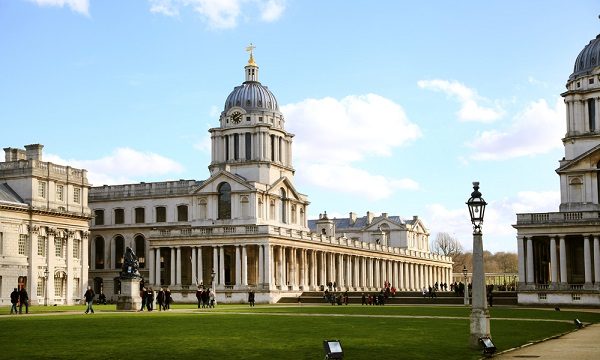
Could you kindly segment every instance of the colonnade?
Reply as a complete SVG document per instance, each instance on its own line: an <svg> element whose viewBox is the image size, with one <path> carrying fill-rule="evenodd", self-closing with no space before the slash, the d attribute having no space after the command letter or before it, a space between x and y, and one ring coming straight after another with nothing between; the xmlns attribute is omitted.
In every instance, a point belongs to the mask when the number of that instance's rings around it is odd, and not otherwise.
<svg viewBox="0 0 600 360"><path fill-rule="evenodd" d="M156 246L149 249L150 284L167 284L171 286L192 285L182 283L182 271L188 271L193 283L207 285L214 281L216 287L221 289L244 290L250 286L266 290L302 291L317 290L329 283L334 284L337 290L361 291L381 290L387 281L399 291L418 291L425 287L432 286L436 283L451 283L451 264L413 257L397 256L385 253L363 252L344 253L328 251L324 249L308 248L271 244L247 244L231 245L216 244L205 246L184 246L191 249L190 257L182 258L182 246L167 247L166 253L170 258L169 279L161 279L161 274L167 274L166 268L161 272L161 253Z"/></svg>

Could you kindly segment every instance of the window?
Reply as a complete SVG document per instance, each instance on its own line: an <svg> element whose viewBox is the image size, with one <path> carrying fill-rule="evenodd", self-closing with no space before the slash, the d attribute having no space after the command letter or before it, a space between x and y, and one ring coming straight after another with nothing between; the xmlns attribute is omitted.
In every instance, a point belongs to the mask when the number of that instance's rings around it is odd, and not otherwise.
<svg viewBox="0 0 600 360"><path fill-rule="evenodd" d="M281 196L281 222L283 223L287 223L287 202L286 193L284 189L282 189L280 190Z"/></svg>
<svg viewBox="0 0 600 360"><path fill-rule="evenodd" d="M145 221L145 209L141 207L137 208L135 208L135 223L144 223Z"/></svg>
<svg viewBox="0 0 600 360"><path fill-rule="evenodd" d="M80 257L80 240L76 239L74 239L73 242L73 254L72 254L74 259L79 259Z"/></svg>
<svg viewBox="0 0 600 360"><path fill-rule="evenodd" d="M239 136L238 134L234 134L234 160L239 160Z"/></svg>
<svg viewBox="0 0 600 360"><path fill-rule="evenodd" d="M124 239L122 236L118 236L114 238L115 258L115 268L118 269L122 268L123 264L123 260L125 251Z"/></svg>
<svg viewBox="0 0 600 360"><path fill-rule="evenodd" d="M247 118L246 116L246 121L248 121L248 123L251 119L252 118L248 116Z"/></svg>
<svg viewBox="0 0 600 360"><path fill-rule="evenodd" d="M225 136L225 161L229 160L229 136Z"/></svg>
<svg viewBox="0 0 600 360"><path fill-rule="evenodd" d="M296 209L296 205L292 205L291 208L291 221L294 225L295 224L297 223L297 216Z"/></svg>
<svg viewBox="0 0 600 360"><path fill-rule="evenodd" d="M594 84L594 78L590 78L588 82L590 83L588 84Z"/></svg>
<svg viewBox="0 0 600 360"><path fill-rule="evenodd" d="M581 203L583 200L582 189L583 191L583 184L581 178L575 177L570 180L569 184L570 202L575 203Z"/></svg>
<svg viewBox="0 0 600 360"><path fill-rule="evenodd" d="M56 199L59 201L64 201L64 186L62 185L57 185L56 188Z"/></svg>
<svg viewBox="0 0 600 360"><path fill-rule="evenodd" d="M271 219L271 220L275 219L275 201L271 199L269 203L269 219Z"/></svg>
<svg viewBox="0 0 600 360"><path fill-rule="evenodd" d="M596 100L594 99L589 99L587 100L588 110L588 116L589 128L590 132L594 132L596 129L596 124L595 120L596 114L596 105L595 107Z"/></svg>
<svg viewBox="0 0 600 360"><path fill-rule="evenodd" d="M104 239L101 237L96 237L94 247L95 245L94 251L95 249L95 260L94 258L95 265L95 269L104 269Z"/></svg>
<svg viewBox="0 0 600 360"><path fill-rule="evenodd" d="M218 219L231 219L231 187L228 183L224 182L218 186Z"/></svg>
<svg viewBox="0 0 600 360"><path fill-rule="evenodd" d="M28 234L21 234L19 235L18 246L18 251L19 255L26 255L27 247Z"/></svg>
<svg viewBox="0 0 600 360"><path fill-rule="evenodd" d="M44 297L44 289L45 283L44 285L45 279L43 278L38 278L37 288L36 293L38 297Z"/></svg>
<svg viewBox="0 0 600 360"><path fill-rule="evenodd" d="M162 206L158 206L160 207L156 207L156 222L166 222L166 207Z"/></svg>
<svg viewBox="0 0 600 360"><path fill-rule="evenodd" d="M0 255L4 254L3 253L3 234L4 233L0 232Z"/></svg>
<svg viewBox="0 0 600 360"><path fill-rule="evenodd" d="M304 214L304 210L302 207L300 210L300 225L304 225L305 219Z"/></svg>
<svg viewBox="0 0 600 360"><path fill-rule="evenodd" d="M115 209L114 212L115 224L124 224L124 209Z"/></svg>
<svg viewBox="0 0 600 360"><path fill-rule="evenodd" d="M95 225L104 225L104 210L99 209L94 211Z"/></svg>
<svg viewBox="0 0 600 360"><path fill-rule="evenodd" d="M46 183L41 181L39 181L38 184L38 196L42 198L46 198Z"/></svg>
<svg viewBox="0 0 600 360"><path fill-rule="evenodd" d="M252 137L251 133L247 132L246 134L245 132L245 158L246 160L250 160L251 159L252 151Z"/></svg>
<svg viewBox="0 0 600 360"><path fill-rule="evenodd" d="M259 198L258 201L258 207L257 216L258 218L262 218L263 216L263 200Z"/></svg>
<svg viewBox="0 0 600 360"><path fill-rule="evenodd" d="M200 219L206 219L207 217L207 203L206 199L202 198L200 199L199 200L199 215L198 215Z"/></svg>
<svg viewBox="0 0 600 360"><path fill-rule="evenodd" d="M248 218L249 216L249 204L248 197L246 196L242 196L241 199L241 214L242 218Z"/></svg>
<svg viewBox="0 0 600 360"><path fill-rule="evenodd" d="M188 206L186 205L180 205L178 206L177 207L177 215L178 221L188 221Z"/></svg>
<svg viewBox="0 0 600 360"><path fill-rule="evenodd" d="M58 257L63 257L63 239L58 237L54 239L55 251L55 256Z"/></svg>
<svg viewBox="0 0 600 360"><path fill-rule="evenodd" d="M271 160L271 161L275 161L275 136L273 135L271 135L270 138L271 141L270 142Z"/></svg>
<svg viewBox="0 0 600 360"><path fill-rule="evenodd" d="M136 254L138 257L139 268L145 268L145 240L143 236L139 235L138 234L135 238L135 250Z"/></svg>
<svg viewBox="0 0 600 360"><path fill-rule="evenodd" d="M284 143L283 145L283 140L280 136L278 139L279 144L278 145L278 161L282 162L283 156L283 149Z"/></svg>
<svg viewBox="0 0 600 360"><path fill-rule="evenodd" d="M55 297L61 298L65 297L65 282L66 278L62 275L58 275L54 277L55 293Z"/></svg>
<svg viewBox="0 0 600 360"><path fill-rule="evenodd" d="M75 188L74 191L74 198L73 198L75 203L81 203L81 189L77 188Z"/></svg>
<svg viewBox="0 0 600 360"><path fill-rule="evenodd" d="M46 244L47 238L44 236L38 236L38 255L41 256L45 257L46 255L46 248L47 242Z"/></svg>

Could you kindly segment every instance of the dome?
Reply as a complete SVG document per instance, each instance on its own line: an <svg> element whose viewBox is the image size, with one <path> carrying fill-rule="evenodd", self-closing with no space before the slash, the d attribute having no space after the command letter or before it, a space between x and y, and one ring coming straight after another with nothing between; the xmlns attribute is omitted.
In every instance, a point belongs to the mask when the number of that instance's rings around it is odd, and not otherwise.
<svg viewBox="0 0 600 360"><path fill-rule="evenodd" d="M575 62L574 69L573 73L570 75L569 80L573 80L577 77L588 74L592 70L599 65L600 53L600 34L595 39L591 40L588 45L585 46L578 56Z"/></svg>
<svg viewBox="0 0 600 360"><path fill-rule="evenodd" d="M242 85L235 87L226 100L224 108L224 112L226 112L233 107L240 107L244 109L248 112L259 110L275 111L279 111L277 100L271 91L267 87L256 81L245 81Z"/></svg>

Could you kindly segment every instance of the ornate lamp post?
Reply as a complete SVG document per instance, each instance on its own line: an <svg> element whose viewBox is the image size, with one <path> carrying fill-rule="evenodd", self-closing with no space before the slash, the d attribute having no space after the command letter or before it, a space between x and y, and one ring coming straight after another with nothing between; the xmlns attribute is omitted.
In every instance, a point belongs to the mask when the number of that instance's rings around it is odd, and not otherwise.
<svg viewBox="0 0 600 360"><path fill-rule="evenodd" d="M48 285L49 271L47 267L44 271L44 280L45 278L44 285L44 306L47 306L48 304Z"/></svg>
<svg viewBox="0 0 600 360"><path fill-rule="evenodd" d="M211 274L211 282L212 292L215 299L215 306L216 304L216 298L215 283L214 281L215 277L216 273L215 275L214 269L212 269Z"/></svg>
<svg viewBox="0 0 600 360"><path fill-rule="evenodd" d="M469 305L468 289L467 282L467 275L468 271L466 267L466 265L464 265L462 270L464 278L464 292L463 290L464 296L464 305Z"/></svg>
<svg viewBox="0 0 600 360"><path fill-rule="evenodd" d="M476 348L480 348L480 338L485 337L490 338L490 320L485 293L485 279L483 257L483 250L481 224L483 223L485 208L487 204L479 191L479 182L473 182L473 191L467 203L473 228L473 238L472 295L472 310L470 318L470 335L469 342L472 347Z"/></svg>

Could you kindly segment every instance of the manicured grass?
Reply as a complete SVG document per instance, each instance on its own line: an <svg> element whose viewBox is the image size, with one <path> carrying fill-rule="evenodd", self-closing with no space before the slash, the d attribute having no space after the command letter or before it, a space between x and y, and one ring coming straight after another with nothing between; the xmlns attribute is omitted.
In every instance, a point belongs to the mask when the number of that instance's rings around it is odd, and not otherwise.
<svg viewBox="0 0 600 360"><path fill-rule="evenodd" d="M221 358L234 359L323 359L322 339L340 339L347 359L400 358L415 359L478 359L481 353L470 349L467 344L469 328L468 309L460 307L386 306L381 307L341 306L259 306L255 308L240 305L222 306L208 310L197 310L188 305L176 305L177 312L112 313L114 306L95 306L97 313L93 315L82 315L84 306L44 308L79 312L74 314L27 316L0 316L0 346L4 358L17 359L49 358L56 359L84 358L88 359L135 358L155 359ZM572 319L576 317L585 322L600 322L600 314L595 313L512 308L493 308L491 326L494 342L500 351L568 331L573 329ZM406 315L427 316L432 318L415 318L397 317ZM34 307L30 312L39 313L43 307ZM526 321L518 318L540 319L540 321ZM9 308L3 307L0 313L7 314ZM497 320L493 318L506 318L511 320ZM566 321L541 321L545 319ZM439 318L443 316L456 318Z"/></svg>

